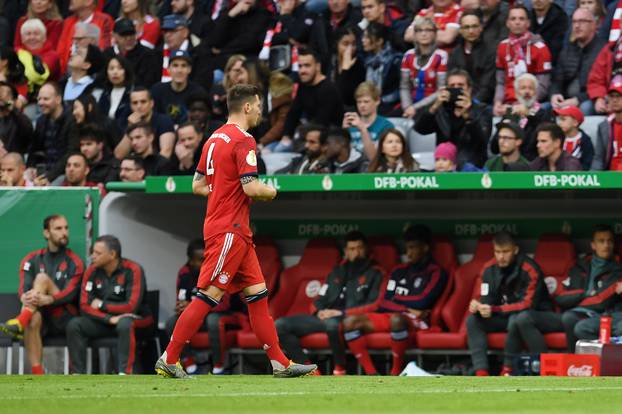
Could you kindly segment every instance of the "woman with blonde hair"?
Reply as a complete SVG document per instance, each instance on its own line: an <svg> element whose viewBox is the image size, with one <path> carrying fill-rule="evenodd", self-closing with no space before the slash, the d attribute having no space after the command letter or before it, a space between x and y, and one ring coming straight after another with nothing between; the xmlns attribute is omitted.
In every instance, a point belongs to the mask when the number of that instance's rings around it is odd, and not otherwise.
<svg viewBox="0 0 622 414"><path fill-rule="evenodd" d="M40 19L46 27L47 41L52 49L56 49L60 37L62 32L63 20L55 0L29 0L28 5L27 13L18 20L15 33L14 45L15 51L24 46L23 45L21 30L22 25L29 19Z"/></svg>
<svg viewBox="0 0 622 414"><path fill-rule="evenodd" d="M395 128L391 128L384 131L379 137L378 150L374 158L369 165L368 172L373 173L401 173L419 171L419 165L409 152L407 143L403 134Z"/></svg>
<svg viewBox="0 0 622 414"><path fill-rule="evenodd" d="M122 0L121 5L120 18L126 18L133 21L136 29L137 37L141 44L149 48L154 49L160 38L160 23L158 19L149 14L149 0Z"/></svg>
<svg viewBox="0 0 622 414"><path fill-rule="evenodd" d="M270 76L268 98L270 111L268 116L269 120L269 129L259 138L258 143L260 148L279 141L283 134L286 118L293 101L293 83L289 77L279 72L273 72Z"/></svg>

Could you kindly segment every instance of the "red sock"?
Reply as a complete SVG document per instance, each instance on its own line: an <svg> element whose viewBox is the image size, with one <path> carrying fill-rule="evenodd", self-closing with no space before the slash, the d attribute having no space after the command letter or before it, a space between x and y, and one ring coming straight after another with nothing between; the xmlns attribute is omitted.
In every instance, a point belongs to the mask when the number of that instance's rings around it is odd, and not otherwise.
<svg viewBox="0 0 622 414"><path fill-rule="evenodd" d="M44 370L41 364L36 364L38 365L34 365L31 367L31 371L33 375L44 375Z"/></svg>
<svg viewBox="0 0 622 414"><path fill-rule="evenodd" d="M270 314L268 307L267 296L258 300L248 304L248 310L251 327L259 341L263 344L263 348L271 361L276 361L284 367L289 367L290 361L283 353L280 347L277 333L275 328L273 319Z"/></svg>
<svg viewBox="0 0 622 414"><path fill-rule="evenodd" d="M408 340L397 340L391 339L391 347L393 359L393 362L391 371L391 375L397 376L401 373L403 366L404 359L404 355L408 346Z"/></svg>
<svg viewBox="0 0 622 414"><path fill-rule="evenodd" d="M478 376L489 376L489 374L488 370L476 370L475 375Z"/></svg>
<svg viewBox="0 0 622 414"><path fill-rule="evenodd" d="M33 311L25 307L23 308L22 308L21 312L15 319L19 321L23 330L27 328L34 313Z"/></svg>
<svg viewBox="0 0 622 414"><path fill-rule="evenodd" d="M374 366L366 347L366 341L363 335L357 338L347 342L349 348L356 358L364 370L367 375L373 375L378 374Z"/></svg>
<svg viewBox="0 0 622 414"><path fill-rule="evenodd" d="M201 299L194 299L182 313L179 318L176 324L171 338L166 350L166 364L174 364L179 360L181 352L187 342L199 329L203 323L206 316L213 307Z"/></svg>

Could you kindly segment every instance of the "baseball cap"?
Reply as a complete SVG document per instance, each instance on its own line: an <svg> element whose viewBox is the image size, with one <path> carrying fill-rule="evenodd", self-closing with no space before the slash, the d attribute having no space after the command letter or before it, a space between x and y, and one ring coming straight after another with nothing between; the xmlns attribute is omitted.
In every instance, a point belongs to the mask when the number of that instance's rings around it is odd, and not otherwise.
<svg viewBox="0 0 622 414"><path fill-rule="evenodd" d="M172 14L163 17L161 28L163 30L173 30L179 27L187 27L188 25L187 19L181 15Z"/></svg>
<svg viewBox="0 0 622 414"><path fill-rule="evenodd" d="M125 18L121 18L116 21L113 29L114 33L121 35L125 35L136 34L136 29L132 20Z"/></svg>
<svg viewBox="0 0 622 414"><path fill-rule="evenodd" d="M173 60L178 59L183 59L187 61L188 63L192 64L192 59L189 53L186 51L179 49L172 51L169 57L169 65Z"/></svg>
<svg viewBox="0 0 622 414"><path fill-rule="evenodd" d="M505 128L510 129L514 133L518 140L519 139L520 139L524 141L525 137L525 134L523 129L517 124L516 123L506 119L498 123L497 123L496 127L497 131L500 131L500 129Z"/></svg>
<svg viewBox="0 0 622 414"><path fill-rule="evenodd" d="M616 92L622 94L622 75L617 75L612 79L608 89L608 92Z"/></svg>
<svg viewBox="0 0 622 414"><path fill-rule="evenodd" d="M578 121L579 125L583 123L584 119L584 116L582 112L578 107L574 106L570 106L563 108L554 110L557 115L564 116L570 116L574 118L574 119Z"/></svg>

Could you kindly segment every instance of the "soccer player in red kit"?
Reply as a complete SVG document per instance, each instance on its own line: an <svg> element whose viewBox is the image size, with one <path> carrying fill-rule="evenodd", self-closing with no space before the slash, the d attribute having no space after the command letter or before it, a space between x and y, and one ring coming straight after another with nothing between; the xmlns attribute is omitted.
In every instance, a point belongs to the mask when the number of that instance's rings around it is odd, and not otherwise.
<svg viewBox="0 0 622 414"><path fill-rule="evenodd" d="M267 301L268 293L254 248L249 222L251 200L270 201L276 197L276 190L258 180L255 139L245 131L259 124L262 114L262 107L258 89L250 85L236 85L228 92L227 103L229 114L228 123L215 131L204 145L192 184L193 194L209 197L204 227L205 253L197 285L199 290L197 296L183 312L177 322L167 349L155 364L157 374L170 378L184 378L188 376L179 362L179 356L184 346L198 330L209 312L218 305L225 292L243 291L248 307L249 316L252 328L270 359L275 377L295 377L311 374L318 366L297 364L289 360L281 351L273 320L269 312Z"/></svg>

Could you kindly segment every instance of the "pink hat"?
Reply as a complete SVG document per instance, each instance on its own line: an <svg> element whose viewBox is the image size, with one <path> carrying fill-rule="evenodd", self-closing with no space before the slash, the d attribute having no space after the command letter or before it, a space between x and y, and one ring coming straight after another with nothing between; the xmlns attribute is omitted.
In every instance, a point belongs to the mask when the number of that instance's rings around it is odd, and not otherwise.
<svg viewBox="0 0 622 414"><path fill-rule="evenodd" d="M449 142L440 143L436 148L434 155L436 159L440 158L444 158L450 160L455 164L457 159L457 147L453 143Z"/></svg>

